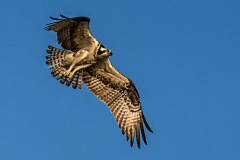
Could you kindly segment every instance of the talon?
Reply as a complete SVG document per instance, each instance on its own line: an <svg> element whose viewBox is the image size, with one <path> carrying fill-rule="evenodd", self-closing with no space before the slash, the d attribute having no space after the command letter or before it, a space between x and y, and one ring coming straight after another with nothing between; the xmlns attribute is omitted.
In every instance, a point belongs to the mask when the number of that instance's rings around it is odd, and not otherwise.
<svg viewBox="0 0 240 160"><path fill-rule="evenodd" d="M68 78L72 78L74 73L75 72L71 72L70 74L69 72Z"/></svg>
<svg viewBox="0 0 240 160"><path fill-rule="evenodd" d="M63 73L65 75L63 76L69 77L70 73L70 71L68 70Z"/></svg>

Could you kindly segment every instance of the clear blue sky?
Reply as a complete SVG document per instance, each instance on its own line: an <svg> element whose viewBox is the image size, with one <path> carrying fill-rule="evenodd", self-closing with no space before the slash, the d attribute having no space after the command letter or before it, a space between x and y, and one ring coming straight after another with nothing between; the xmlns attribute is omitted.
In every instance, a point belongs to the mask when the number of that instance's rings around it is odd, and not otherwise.
<svg viewBox="0 0 240 160"><path fill-rule="evenodd" d="M8 0L0 2L1 22L0 26L1 66L0 101L0 160L77 160L84 159L88 160L101 159L128 160L240 160L240 15L240 0L234 0L139 0L124 0L120 1L106 0L79 0L27 1ZM142 106L147 119L154 132L153 134L147 132L148 145L142 145L140 151L135 144L132 149L122 135L112 115L106 105L100 101L85 87L81 90L74 90L61 84L51 76L45 61L46 50L48 45L58 46L56 40L56 33L44 31L45 24L50 23L49 16L57 17L60 13L70 17L81 16L87 16L91 18L91 30L94 36L113 52L111 59L114 66L125 75L133 80L141 96Z"/></svg>

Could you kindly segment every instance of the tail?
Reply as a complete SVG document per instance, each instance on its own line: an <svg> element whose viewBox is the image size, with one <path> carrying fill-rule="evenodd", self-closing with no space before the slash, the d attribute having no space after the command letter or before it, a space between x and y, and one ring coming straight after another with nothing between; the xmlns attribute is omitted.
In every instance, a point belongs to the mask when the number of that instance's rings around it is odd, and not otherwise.
<svg viewBox="0 0 240 160"><path fill-rule="evenodd" d="M61 66L65 63L66 63L65 58L65 56L72 53L72 52L65 50L59 49L52 46L48 46L48 50L45 51L49 54L46 57L47 61L46 59L46 64L48 64L50 69L55 69Z"/></svg>
<svg viewBox="0 0 240 160"><path fill-rule="evenodd" d="M46 57L46 64L50 65L49 66L49 69L53 69L51 73L53 77L57 77L57 80L60 80L60 83L64 84L65 82L67 86L73 85L71 86L75 89L77 88L81 89L82 85L83 70L80 70L76 72L72 78L69 78L65 76L64 77L64 73L67 69L70 66L69 61L66 60L66 55L73 54L73 52L56 48L52 46L48 46L48 50L45 51L49 54Z"/></svg>

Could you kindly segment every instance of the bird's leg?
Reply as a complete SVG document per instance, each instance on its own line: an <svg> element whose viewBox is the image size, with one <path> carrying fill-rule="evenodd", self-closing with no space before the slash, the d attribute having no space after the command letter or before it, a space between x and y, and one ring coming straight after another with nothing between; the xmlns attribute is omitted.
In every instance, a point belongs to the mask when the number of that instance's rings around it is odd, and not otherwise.
<svg viewBox="0 0 240 160"><path fill-rule="evenodd" d="M78 71L79 70L86 68L92 65L93 64L83 64L79 66L78 66L72 71L69 73L68 77L71 78L73 77L74 73Z"/></svg>
<svg viewBox="0 0 240 160"><path fill-rule="evenodd" d="M76 52L73 56L74 57L72 62L70 66L67 71L64 72L64 76L69 76L69 75L71 72L74 66L81 61L88 55L88 51L86 50L80 50Z"/></svg>

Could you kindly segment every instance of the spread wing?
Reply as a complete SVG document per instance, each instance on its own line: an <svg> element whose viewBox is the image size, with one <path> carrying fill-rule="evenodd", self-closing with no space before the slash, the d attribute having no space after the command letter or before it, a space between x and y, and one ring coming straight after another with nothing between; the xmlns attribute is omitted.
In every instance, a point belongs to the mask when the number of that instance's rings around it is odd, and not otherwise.
<svg viewBox="0 0 240 160"><path fill-rule="evenodd" d="M143 122L147 128L151 133L152 131L147 122L142 111L142 109L139 98L140 98L138 93L132 81L124 76L114 69L108 58L107 60L101 61L86 70L83 74L83 80L87 87L102 101L107 104L115 118L123 134L126 134L127 141L130 137L130 145L133 145L135 134L136 136L137 144L140 149L140 131L145 145L147 142L144 130Z"/></svg>
<svg viewBox="0 0 240 160"><path fill-rule="evenodd" d="M92 35L89 29L89 27L90 19L86 17L81 17L69 18L60 14L61 18L62 19L50 17L52 19L57 21L46 25L45 29L48 31L52 30L56 32L57 32L57 36L58 42L64 49L68 50L77 51L82 48L90 45L94 43L98 43L97 41Z"/></svg>

